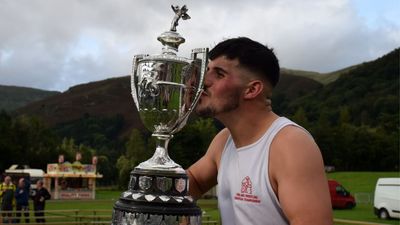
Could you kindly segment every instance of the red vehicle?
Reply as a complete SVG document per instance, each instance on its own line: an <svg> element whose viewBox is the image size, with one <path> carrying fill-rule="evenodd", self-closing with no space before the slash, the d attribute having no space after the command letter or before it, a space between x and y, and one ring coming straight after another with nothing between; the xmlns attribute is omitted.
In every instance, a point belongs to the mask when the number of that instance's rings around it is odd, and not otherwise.
<svg viewBox="0 0 400 225"><path fill-rule="evenodd" d="M350 209L355 207L356 206L356 202L354 197L338 182L334 180L328 180L330 195L331 196L332 208Z"/></svg>

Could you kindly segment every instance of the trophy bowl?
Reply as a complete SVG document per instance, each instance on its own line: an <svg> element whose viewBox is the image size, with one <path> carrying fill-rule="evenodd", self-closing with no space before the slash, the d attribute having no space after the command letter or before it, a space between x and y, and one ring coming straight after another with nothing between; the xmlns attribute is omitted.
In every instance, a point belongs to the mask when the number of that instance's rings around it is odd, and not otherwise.
<svg viewBox="0 0 400 225"><path fill-rule="evenodd" d="M182 167L177 164L169 157L167 148L169 140L174 136L172 135L184 127L190 113L195 106L201 94L203 85L204 75L207 63L207 49L192 49L192 59L179 57L169 52L154 56L144 55L138 55L134 57L133 64L133 69L131 78L132 94L135 104L141 119L146 128L151 131L153 136L157 138L157 146L154 154L152 158L140 164L137 168L148 170L168 170L183 171ZM202 58L197 58L200 53Z"/></svg>
<svg viewBox="0 0 400 225"><path fill-rule="evenodd" d="M134 55L131 79L132 96L142 122L157 140L154 154L151 158L135 167L130 174L128 189L122 193L118 201L114 205L111 225L142 225L153 224L162 225L177 224L196 225L201 224L201 210L196 204L194 199L188 194L189 188L189 180L183 168L172 160L168 154L168 144L173 135L184 127L191 112L198 101L202 92L203 82L207 66L208 54L208 48L202 48L192 49L191 58L177 57L178 46L186 40L175 31L179 19L189 19L186 6L180 7L172 6L175 16L172 21L170 30L161 34L158 39L163 45L162 54L156 55Z"/></svg>

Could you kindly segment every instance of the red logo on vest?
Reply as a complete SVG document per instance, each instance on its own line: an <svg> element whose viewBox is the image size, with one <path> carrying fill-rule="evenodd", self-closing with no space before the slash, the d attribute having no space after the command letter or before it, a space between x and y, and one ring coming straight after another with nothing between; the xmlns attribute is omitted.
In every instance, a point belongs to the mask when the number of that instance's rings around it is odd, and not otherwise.
<svg viewBox="0 0 400 225"><path fill-rule="evenodd" d="M252 182L249 176L247 176L242 180L241 185L241 193L236 193L236 195L234 197L235 200L242 201L250 202L255 203L259 203L261 202L257 195L253 195L253 187Z"/></svg>
<svg viewBox="0 0 400 225"><path fill-rule="evenodd" d="M249 176L247 176L242 180L241 193L252 194L252 183Z"/></svg>

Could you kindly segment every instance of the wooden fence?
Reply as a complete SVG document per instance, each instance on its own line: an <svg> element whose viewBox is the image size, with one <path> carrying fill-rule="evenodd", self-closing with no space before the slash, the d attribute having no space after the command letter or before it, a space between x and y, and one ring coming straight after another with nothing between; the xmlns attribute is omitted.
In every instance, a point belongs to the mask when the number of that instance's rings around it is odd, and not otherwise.
<svg viewBox="0 0 400 225"><path fill-rule="evenodd" d="M14 223L18 220L20 225L42 225L43 223L36 222L36 219L45 219L47 225L111 225L112 210L84 210L72 209L70 210L51 210L37 211L39 212L43 212L44 216L39 217L35 217L34 211L21 211L21 216L16 216L16 211L0 211L0 224L9 222ZM219 222L211 220L211 216L205 214L202 218L202 224L207 225L218 225ZM29 212L29 217L25 219L24 213ZM25 221L29 218L29 222Z"/></svg>
<svg viewBox="0 0 400 225"><path fill-rule="evenodd" d="M20 219L20 225L43 225L43 223L37 223L36 219L46 219L46 225L110 225L111 223L112 210L84 210L72 209L70 210L46 210L40 212L44 212L45 216L39 217L34 217L34 211L29 211L29 217L30 223L26 223L23 210L21 217L16 217L16 211L0 211L0 224L6 223L9 221L3 221L9 219L13 223L15 223L17 219ZM361 221L357 221L338 219L334 219L334 224L341 225L386 225L381 223L376 223ZM212 220L211 216L207 214L203 214L202 219L202 225L220 225L219 221ZM4 217L7 212L13 216L6 218Z"/></svg>

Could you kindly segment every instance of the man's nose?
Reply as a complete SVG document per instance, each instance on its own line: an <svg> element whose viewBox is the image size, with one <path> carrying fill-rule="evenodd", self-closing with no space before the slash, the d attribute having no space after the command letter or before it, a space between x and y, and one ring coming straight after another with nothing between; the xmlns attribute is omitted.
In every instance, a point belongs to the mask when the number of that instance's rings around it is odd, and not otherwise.
<svg viewBox="0 0 400 225"><path fill-rule="evenodd" d="M211 80L210 71L208 71L205 73L204 82L204 87L207 88L207 87L211 86L212 81Z"/></svg>

